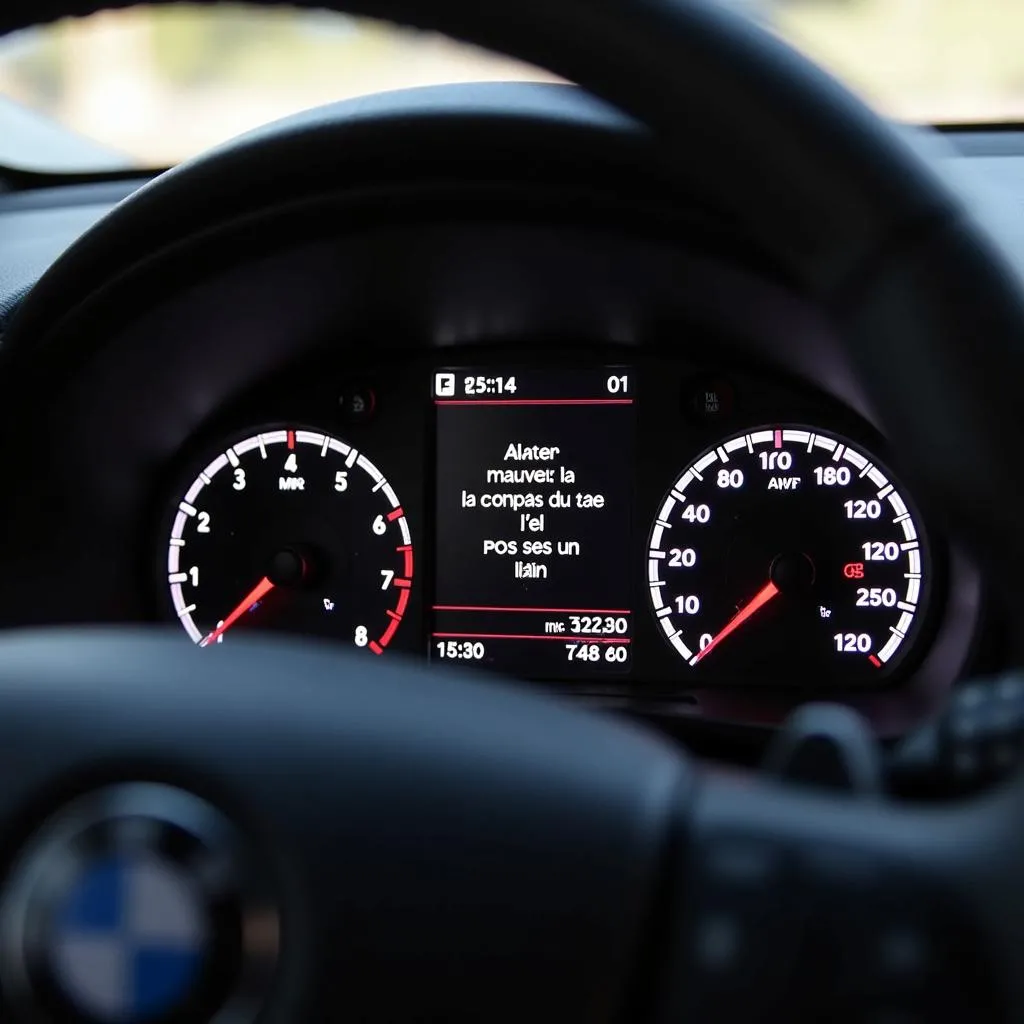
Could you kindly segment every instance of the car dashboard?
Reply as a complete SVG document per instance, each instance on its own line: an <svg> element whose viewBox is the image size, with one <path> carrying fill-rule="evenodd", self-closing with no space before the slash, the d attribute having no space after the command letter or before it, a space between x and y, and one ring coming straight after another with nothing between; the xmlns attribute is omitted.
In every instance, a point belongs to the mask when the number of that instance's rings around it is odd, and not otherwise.
<svg viewBox="0 0 1024 1024"><path fill-rule="evenodd" d="M7 625L159 621L207 654L261 628L350 645L368 658L412 658L521 680L670 726L772 729L806 701L839 701L860 711L880 738L900 737L940 709L958 679L999 656L999 624L980 568L915 484L914 467L900 463L824 312L808 303L741 235L662 180L642 138L559 87L503 87L526 107L496 155L480 140L481 113L433 109L432 132L459 132L460 177L403 168L401 180L301 188L285 201L198 222L141 248L138 258L86 289L51 336L45 363L54 403L34 416L14 465L21 474L1 548L0 616ZM60 189L0 197L0 222L29 224ZM339 111L315 131L342 130L348 115Z"/></svg>
<svg viewBox="0 0 1024 1024"><path fill-rule="evenodd" d="M664 712L774 725L805 700L839 699L859 707L883 729L904 728L921 704L940 701L952 683L951 667L966 660L979 607L977 579L891 468L885 440L867 420L827 394L782 376L665 356L645 348L523 345L398 352L385 363L317 358L276 373L210 417L172 460L153 500L151 601L154 616L177 625L201 648L230 641L248 629L280 630L351 644L376 657L403 655L536 681L575 695L659 707Z"/></svg>

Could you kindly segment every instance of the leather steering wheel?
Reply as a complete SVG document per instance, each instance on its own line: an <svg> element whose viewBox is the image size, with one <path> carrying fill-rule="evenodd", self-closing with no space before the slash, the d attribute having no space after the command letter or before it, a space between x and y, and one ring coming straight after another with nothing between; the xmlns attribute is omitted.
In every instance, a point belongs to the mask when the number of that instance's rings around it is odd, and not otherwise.
<svg viewBox="0 0 1024 1024"><path fill-rule="evenodd" d="M230 863L232 881L210 889L226 936L183 1019L232 1019L263 1010L269 1020L579 1020L790 1019L879 1020L890 1010L952 1020L1024 1015L1024 779L971 803L926 810L811 794L694 771L676 752L635 731L534 696L389 664L374 666L294 643L257 641L208 660L175 640L129 631L13 635L0 642L0 854L14 867L0 909L3 992L32 1019L68 1010L46 1000L47 973L29 949L42 863L111 821L158 820ZM777 39L715 6L694 0L357 0L345 9L444 31L560 72L650 126L684 181L737 219L835 320L898 445L954 521L1008 581L1024 569L1023 485L1015 457L1024 433L1017 383L1024 377L1022 293L994 246L901 135ZM62 308L75 301L75 272L92 245L89 234L52 268L24 302L0 354L3 387L44 403L30 370ZM87 0L9 0L0 14L0 31L101 6ZM30 824L52 811L65 780L94 777L107 787L21 848ZM184 176L202 174L202 160L157 180L96 230L110 234ZM885 944L914 925L919 942L902 960ZM149 783L111 791L112 777Z"/></svg>

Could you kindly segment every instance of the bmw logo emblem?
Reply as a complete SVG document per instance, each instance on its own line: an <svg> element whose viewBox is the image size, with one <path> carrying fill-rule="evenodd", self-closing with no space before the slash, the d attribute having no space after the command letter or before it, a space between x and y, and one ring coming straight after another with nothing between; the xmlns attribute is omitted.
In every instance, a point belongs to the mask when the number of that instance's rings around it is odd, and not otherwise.
<svg viewBox="0 0 1024 1024"><path fill-rule="evenodd" d="M267 997L276 972L279 935L278 915L268 879L237 831L219 811L190 793L163 785L136 783L114 786L83 797L51 817L24 851L0 900L0 981L26 1019L111 1024L243 1021L255 1018Z"/></svg>

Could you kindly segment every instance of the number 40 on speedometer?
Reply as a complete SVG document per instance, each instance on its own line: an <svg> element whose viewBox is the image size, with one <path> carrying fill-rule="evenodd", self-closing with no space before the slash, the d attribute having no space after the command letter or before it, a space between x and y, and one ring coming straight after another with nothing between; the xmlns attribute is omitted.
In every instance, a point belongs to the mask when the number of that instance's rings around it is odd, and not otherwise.
<svg viewBox="0 0 1024 1024"><path fill-rule="evenodd" d="M734 435L709 448L682 471L663 498L648 537L647 578L651 607L665 640L687 666L709 681L822 686L870 685L890 676L912 651L923 621L930 593L931 567L927 540L918 517L904 491L878 458L845 437L807 426L771 427Z"/></svg>

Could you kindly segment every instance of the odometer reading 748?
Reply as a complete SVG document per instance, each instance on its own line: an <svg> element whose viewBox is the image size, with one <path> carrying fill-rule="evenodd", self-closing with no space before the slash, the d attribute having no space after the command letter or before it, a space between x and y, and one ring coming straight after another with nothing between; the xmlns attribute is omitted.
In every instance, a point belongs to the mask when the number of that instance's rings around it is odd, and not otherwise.
<svg viewBox="0 0 1024 1024"><path fill-rule="evenodd" d="M717 683L776 684L787 677L796 686L869 685L889 676L910 652L922 624L930 590L930 562L927 542L914 509L891 474L872 455L844 437L809 427L764 427L730 437L706 451L680 474L662 501L649 536L647 574L652 609L667 642L700 677Z"/></svg>

